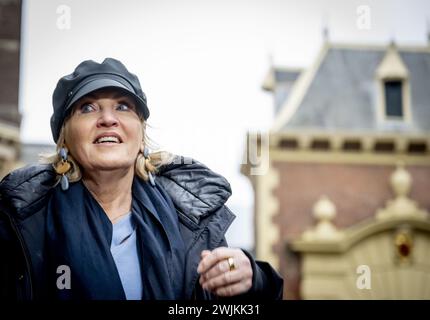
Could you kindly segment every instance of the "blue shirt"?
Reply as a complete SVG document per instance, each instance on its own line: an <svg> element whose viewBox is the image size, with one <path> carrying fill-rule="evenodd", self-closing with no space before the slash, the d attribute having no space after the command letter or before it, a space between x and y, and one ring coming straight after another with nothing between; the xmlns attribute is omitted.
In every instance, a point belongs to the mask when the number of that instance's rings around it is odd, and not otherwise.
<svg viewBox="0 0 430 320"><path fill-rule="evenodd" d="M142 282L140 263L139 257L137 249L136 226L131 213L129 213L113 225L113 230L111 246L110 250L116 265L121 281L127 300L141 300L143 291Z"/></svg>

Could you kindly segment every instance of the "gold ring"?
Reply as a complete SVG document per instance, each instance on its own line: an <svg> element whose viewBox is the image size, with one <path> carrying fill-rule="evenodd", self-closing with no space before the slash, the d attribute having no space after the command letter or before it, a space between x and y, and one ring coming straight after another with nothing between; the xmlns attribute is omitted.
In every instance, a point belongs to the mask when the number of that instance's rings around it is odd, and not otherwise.
<svg viewBox="0 0 430 320"><path fill-rule="evenodd" d="M231 271L236 269L236 268L233 257L229 257L227 260L227 261L229 265L229 270Z"/></svg>

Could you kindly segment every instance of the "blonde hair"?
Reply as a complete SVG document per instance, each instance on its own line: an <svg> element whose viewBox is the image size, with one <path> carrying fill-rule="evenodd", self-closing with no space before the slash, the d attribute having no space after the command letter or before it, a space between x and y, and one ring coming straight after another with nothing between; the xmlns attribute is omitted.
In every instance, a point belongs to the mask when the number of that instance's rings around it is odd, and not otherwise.
<svg viewBox="0 0 430 320"><path fill-rule="evenodd" d="M174 155L165 151L157 151L159 152L150 153L148 158L145 158L143 154L139 152L135 162L135 174L145 181L148 181L149 177L149 173L156 174L161 166L171 163L174 159ZM59 154L59 150L65 147L65 125L67 121L66 119L60 131L60 132L56 147L56 153L44 153L39 155L40 158L39 163L50 164L55 168L62 160ZM82 170L78 163L69 152L67 160L71 165L70 169L66 174L70 182L78 182L82 177ZM146 134L146 122L142 120L143 137L144 145L146 146L151 145L155 145Z"/></svg>

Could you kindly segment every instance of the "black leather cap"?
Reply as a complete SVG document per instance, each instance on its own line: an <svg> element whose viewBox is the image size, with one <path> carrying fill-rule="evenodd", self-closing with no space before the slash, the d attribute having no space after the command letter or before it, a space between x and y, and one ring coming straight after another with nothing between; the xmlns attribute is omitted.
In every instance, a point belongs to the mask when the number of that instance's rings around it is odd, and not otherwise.
<svg viewBox="0 0 430 320"><path fill-rule="evenodd" d="M149 117L149 111L146 96L142 90L137 76L129 72L125 66L118 60L111 58L106 58L102 63L98 63L91 60L84 61L77 66L73 73L62 77L58 82L53 94L53 114L51 117L51 129L54 141L57 142L61 128L65 119L69 114L71 110L71 106L79 99L90 93L103 88L113 87L123 91L133 97L136 103L137 110L145 120Z"/></svg>

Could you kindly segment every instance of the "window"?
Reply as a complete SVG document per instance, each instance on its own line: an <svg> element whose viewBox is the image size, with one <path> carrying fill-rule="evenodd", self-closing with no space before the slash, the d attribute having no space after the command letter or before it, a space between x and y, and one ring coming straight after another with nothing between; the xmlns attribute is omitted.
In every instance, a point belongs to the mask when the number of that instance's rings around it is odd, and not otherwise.
<svg viewBox="0 0 430 320"><path fill-rule="evenodd" d="M385 98L385 113L387 117L393 117L402 118L403 116L402 90L402 81L398 80L390 80L384 82Z"/></svg>

